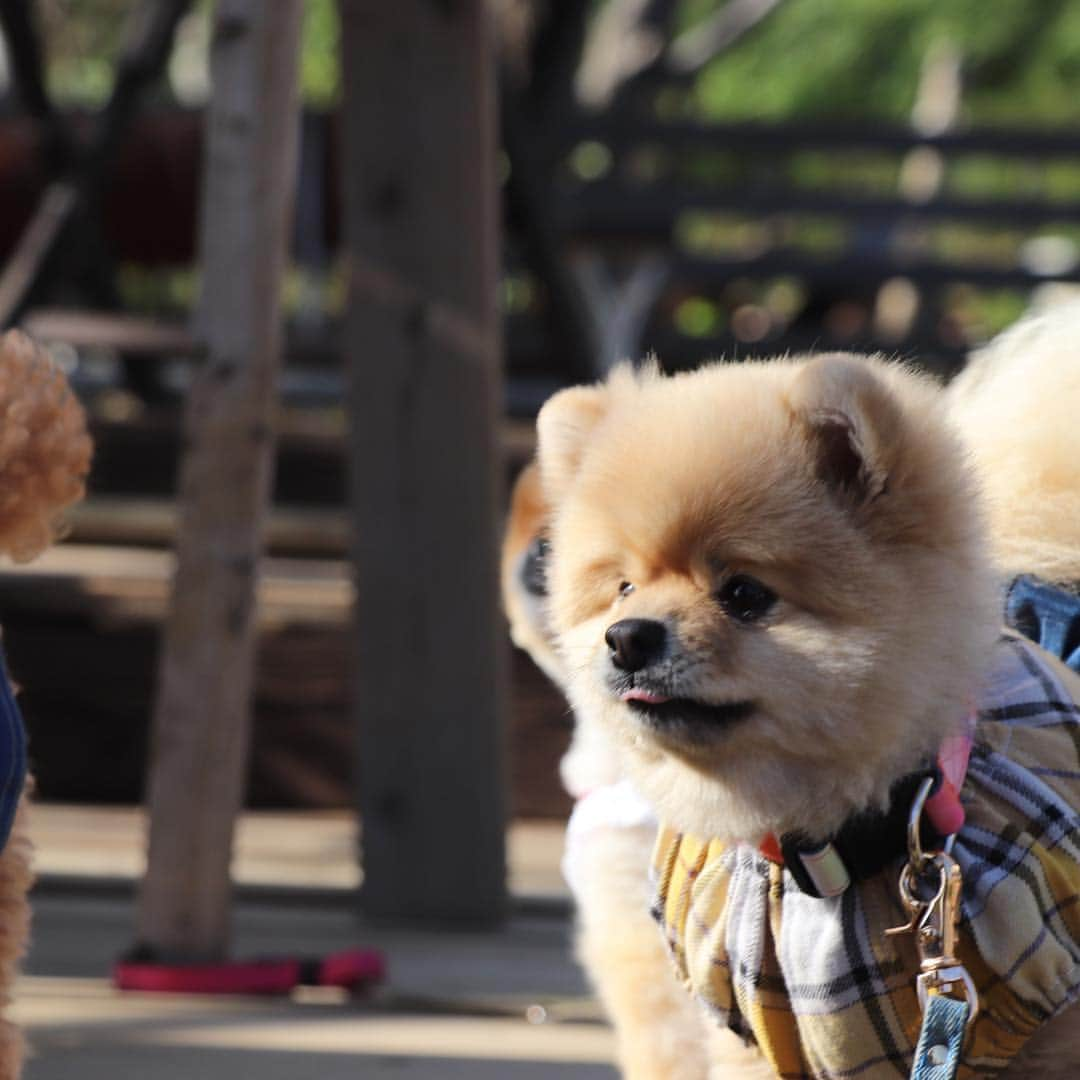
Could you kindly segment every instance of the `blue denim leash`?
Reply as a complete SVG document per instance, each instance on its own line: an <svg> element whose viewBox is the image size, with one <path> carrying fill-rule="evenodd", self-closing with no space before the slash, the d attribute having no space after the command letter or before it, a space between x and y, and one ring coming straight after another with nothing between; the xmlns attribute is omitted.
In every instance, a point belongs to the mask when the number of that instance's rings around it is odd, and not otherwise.
<svg viewBox="0 0 1080 1080"><path fill-rule="evenodd" d="M968 1006L966 1002L935 993L929 997L915 1054L910 1080L953 1080L958 1069L967 1026Z"/></svg>
<svg viewBox="0 0 1080 1080"><path fill-rule="evenodd" d="M961 911L962 873L951 852L955 833L947 838L942 849L933 853L922 850L920 825L934 778L925 779L912 805L908 827L908 861L901 873L899 883L900 898L909 915L908 923L884 931L887 937L912 933L919 955L919 973L916 979L916 992L923 1019L909 1080L952 1080L956 1076L967 1032L979 1011L978 993L968 972L957 956L957 930ZM955 781L962 786L962 775ZM929 885L936 875L936 884Z"/></svg>

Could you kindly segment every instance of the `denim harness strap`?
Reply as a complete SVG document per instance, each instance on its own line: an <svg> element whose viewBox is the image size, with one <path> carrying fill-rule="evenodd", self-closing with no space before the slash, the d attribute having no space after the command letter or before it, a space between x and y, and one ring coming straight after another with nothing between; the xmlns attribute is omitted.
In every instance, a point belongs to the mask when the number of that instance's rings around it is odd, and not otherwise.
<svg viewBox="0 0 1080 1080"><path fill-rule="evenodd" d="M25 731L21 715L15 700L4 657L0 650L0 849L6 845L13 824L18 803L25 784L27 769Z"/></svg>
<svg viewBox="0 0 1080 1080"><path fill-rule="evenodd" d="M1016 577L1006 592L1005 611L1007 623L1080 674L1080 597L1030 575Z"/></svg>

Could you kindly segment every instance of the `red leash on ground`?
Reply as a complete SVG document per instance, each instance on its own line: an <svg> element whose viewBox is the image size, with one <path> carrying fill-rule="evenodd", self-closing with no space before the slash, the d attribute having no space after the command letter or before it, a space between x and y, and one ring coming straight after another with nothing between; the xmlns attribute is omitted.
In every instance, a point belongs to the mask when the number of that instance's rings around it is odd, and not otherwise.
<svg viewBox="0 0 1080 1080"><path fill-rule="evenodd" d="M353 992L378 984L385 978L386 966L383 953L372 949L356 949L334 953L322 958L270 958L250 961L213 964L172 964L152 962L136 956L118 961L113 970L113 983L119 990L196 994L285 995L299 986L318 986L337 987Z"/></svg>

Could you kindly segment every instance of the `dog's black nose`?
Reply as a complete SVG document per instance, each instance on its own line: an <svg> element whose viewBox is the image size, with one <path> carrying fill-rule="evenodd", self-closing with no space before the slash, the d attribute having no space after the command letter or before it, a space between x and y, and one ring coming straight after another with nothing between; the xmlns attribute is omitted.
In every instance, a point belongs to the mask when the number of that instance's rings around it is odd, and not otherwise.
<svg viewBox="0 0 1080 1080"><path fill-rule="evenodd" d="M651 619L627 618L612 624L605 633L605 640L611 651L611 661L619 669L629 672L637 672L661 656L666 644L667 632L663 623Z"/></svg>

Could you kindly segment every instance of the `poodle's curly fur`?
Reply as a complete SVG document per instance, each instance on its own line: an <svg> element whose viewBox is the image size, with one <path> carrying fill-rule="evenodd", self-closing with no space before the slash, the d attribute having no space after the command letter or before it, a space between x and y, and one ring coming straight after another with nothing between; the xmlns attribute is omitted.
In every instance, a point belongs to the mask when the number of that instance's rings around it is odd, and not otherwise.
<svg viewBox="0 0 1080 1080"><path fill-rule="evenodd" d="M73 395L63 372L54 364L46 352L18 330L0 336L0 553L20 563L32 559L60 535L62 512L82 497L93 451L83 410ZM24 1048L22 1035L6 1016L18 970L29 939L30 914L28 892L33 880L31 844L28 831L29 783L19 804L11 834L0 855L0 1080L17 1080L21 1073Z"/></svg>
<svg viewBox="0 0 1080 1080"><path fill-rule="evenodd" d="M0 551L18 562L30 561L57 537L59 514L83 496L92 450L83 410L71 392L66 377L45 352L20 331L10 331L0 338Z"/></svg>

